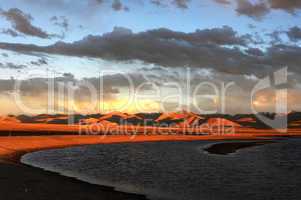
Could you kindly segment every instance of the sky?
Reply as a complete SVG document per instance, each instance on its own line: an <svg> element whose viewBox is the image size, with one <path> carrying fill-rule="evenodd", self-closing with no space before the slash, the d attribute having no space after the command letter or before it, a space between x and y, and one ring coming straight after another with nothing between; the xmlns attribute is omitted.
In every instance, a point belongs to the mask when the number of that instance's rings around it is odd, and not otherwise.
<svg viewBox="0 0 301 200"><path fill-rule="evenodd" d="M33 114L49 112L56 113L74 112L87 113L118 111L131 112L167 112L187 110L199 113L220 113L285 112L281 92L287 91L286 110L301 110L301 67L301 1L271 0L80 0L1 0L0 5L0 100L3 106L0 114ZM270 81L259 92L257 87L267 76ZM278 86L277 81L285 76L286 82ZM54 85L50 93L49 82ZM69 89L75 92L71 98ZM51 101L54 105L49 107Z"/></svg>

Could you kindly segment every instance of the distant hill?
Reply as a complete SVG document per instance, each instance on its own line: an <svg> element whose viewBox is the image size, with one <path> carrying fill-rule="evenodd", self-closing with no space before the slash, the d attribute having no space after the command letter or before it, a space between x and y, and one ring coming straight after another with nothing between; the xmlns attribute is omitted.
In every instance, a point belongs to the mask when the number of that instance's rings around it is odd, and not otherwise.
<svg viewBox="0 0 301 200"><path fill-rule="evenodd" d="M224 118L209 118L205 124L209 126L207 127L234 127L239 128L237 127L241 127L243 126L238 123L234 121L229 120Z"/></svg>
<svg viewBox="0 0 301 200"><path fill-rule="evenodd" d="M288 126L292 128L301 128L301 112L295 112L293 111L287 114L288 123Z"/></svg>
<svg viewBox="0 0 301 200"><path fill-rule="evenodd" d="M12 116L3 116L5 117L0 117L0 123L21 123L21 121L16 118L18 117Z"/></svg>
<svg viewBox="0 0 301 200"><path fill-rule="evenodd" d="M258 115L250 114L225 115L219 114L201 115L191 112L181 111L183 112L155 113L142 113L132 114L120 112L114 112L102 114L101 113L84 115L80 114L69 115L59 114L48 115L50 114L43 114L31 116L27 115L22 115L14 116L12 115L0 117L0 123L24 123L47 124L79 124L86 125L99 123L100 124L123 125L132 125L164 127L164 126L181 127L198 127L207 124L215 125L219 123L236 127L240 126L244 127L262 129L267 129L271 128L261 121L258 117ZM290 128L301 128L301 112L291 112L286 114L277 115L273 113L262 113L260 114L271 119L285 120L286 118Z"/></svg>
<svg viewBox="0 0 301 200"><path fill-rule="evenodd" d="M192 112L188 112L184 111L183 112L179 112L163 113L154 121L160 126L161 125L173 125L179 127L194 127L199 125L203 122L205 118Z"/></svg>
<svg viewBox="0 0 301 200"><path fill-rule="evenodd" d="M96 118L86 118L88 119L84 119L80 120L79 124L84 125L96 125L111 126L115 126L119 124L105 120L101 120Z"/></svg>
<svg viewBox="0 0 301 200"><path fill-rule="evenodd" d="M113 112L106 114L99 118L100 121L104 120L115 123L120 124L126 124L139 125L143 125L144 120L143 118L138 116L139 115L125 113L119 112Z"/></svg>

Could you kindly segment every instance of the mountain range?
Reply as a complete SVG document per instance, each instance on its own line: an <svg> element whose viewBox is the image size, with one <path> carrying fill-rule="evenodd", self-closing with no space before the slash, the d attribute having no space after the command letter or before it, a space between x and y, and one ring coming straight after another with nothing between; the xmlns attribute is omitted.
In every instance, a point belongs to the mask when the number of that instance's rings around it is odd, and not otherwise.
<svg viewBox="0 0 301 200"><path fill-rule="evenodd" d="M79 114L71 115L57 114L53 115L45 114L36 115L32 116L28 115L16 115L18 116L11 115L0 117L0 123L15 123L38 124L66 124L83 125L102 124L107 126L122 125L156 126L157 127L165 126L172 127L195 127L203 125L216 126L232 126L237 127L260 128L270 128L259 120L257 116L253 114L240 114L234 115L220 114L202 115L191 112L181 111L183 112L157 113L140 113L132 114L120 112L114 112L103 114L93 114L85 115ZM285 115L278 115L271 113L260 113L263 115L271 119L280 118L287 119L289 128L301 128L301 112L291 112Z"/></svg>

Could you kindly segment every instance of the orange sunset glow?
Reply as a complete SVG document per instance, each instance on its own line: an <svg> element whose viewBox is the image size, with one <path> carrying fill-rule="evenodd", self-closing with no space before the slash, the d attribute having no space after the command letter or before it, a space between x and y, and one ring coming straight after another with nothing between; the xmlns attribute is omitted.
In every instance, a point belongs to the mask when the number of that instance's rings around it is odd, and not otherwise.
<svg viewBox="0 0 301 200"><path fill-rule="evenodd" d="M300 200L301 142L301 0L79 0L0 0L0 200L209 200Z"/></svg>

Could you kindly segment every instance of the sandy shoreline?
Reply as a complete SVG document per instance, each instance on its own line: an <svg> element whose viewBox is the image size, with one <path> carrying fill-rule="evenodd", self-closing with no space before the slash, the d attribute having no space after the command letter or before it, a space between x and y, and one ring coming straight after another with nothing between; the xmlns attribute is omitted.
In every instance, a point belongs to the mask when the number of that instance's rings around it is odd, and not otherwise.
<svg viewBox="0 0 301 200"><path fill-rule="evenodd" d="M300 136L300 134L242 134L244 135L222 136L194 136L172 135L159 135L145 136L141 135L133 137L129 136L108 136L104 137L100 136L28 136L0 137L0 185L3 186L0 192L0 199L12 200L19 199L43 199L47 200L54 199L89 199L93 200L100 199L120 200L127 199L136 200L146 199L143 195L129 194L115 191L114 188L104 186L92 185L75 179L62 176L58 174L44 171L44 170L24 165L20 163L21 156L34 151L75 146L98 144L141 142L168 141L187 141L202 140L213 141L236 140L255 140L270 139L274 137L281 137Z"/></svg>
<svg viewBox="0 0 301 200"><path fill-rule="evenodd" d="M223 136L218 136L211 135L205 136L196 136L174 135L150 135L152 136L139 135L134 137L130 136L83 136L77 135L69 136L71 135L61 136L24 136L4 137L0 137L0 159L15 162L19 162L20 157L25 154L36 151L57 148L63 148L67 147L83 145L100 144L121 143L126 142L141 142L164 141L182 141L205 140L240 140L261 139L275 137L284 137L301 136L301 134L246 134Z"/></svg>

